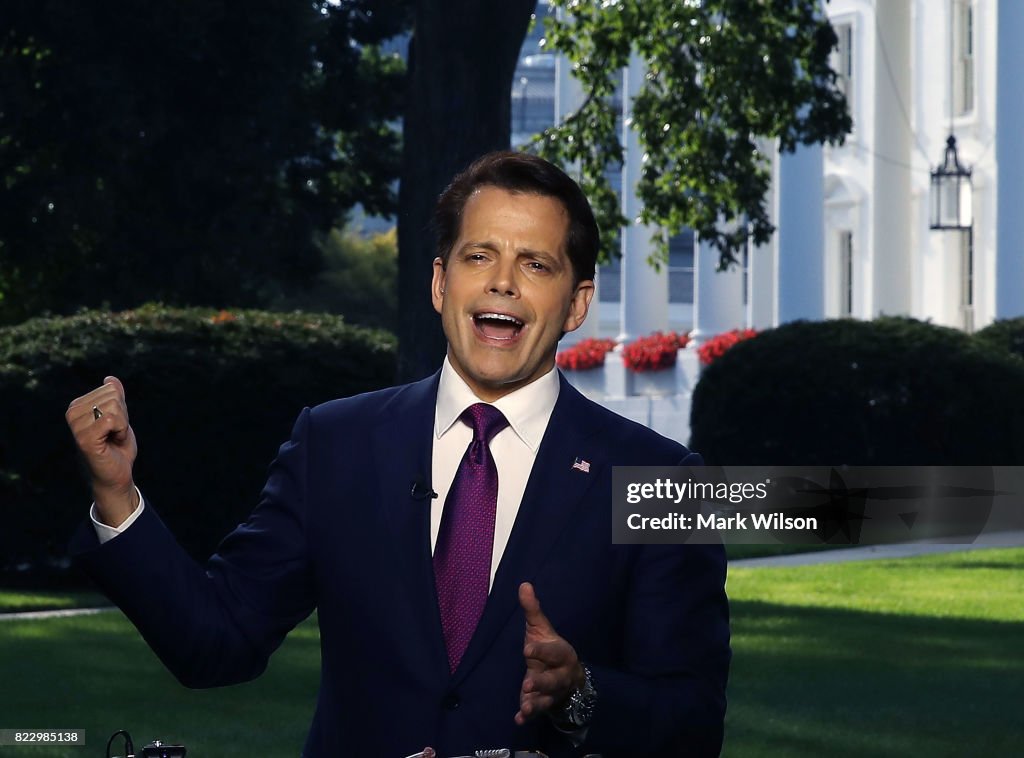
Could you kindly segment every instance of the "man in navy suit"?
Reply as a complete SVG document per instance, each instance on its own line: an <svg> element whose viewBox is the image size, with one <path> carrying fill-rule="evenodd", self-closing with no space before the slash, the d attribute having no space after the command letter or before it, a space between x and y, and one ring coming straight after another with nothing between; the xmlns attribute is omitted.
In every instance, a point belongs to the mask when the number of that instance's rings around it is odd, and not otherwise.
<svg viewBox="0 0 1024 758"><path fill-rule="evenodd" d="M228 536L204 568L186 556L131 479L136 447L122 385L115 377L71 404L66 417L91 472L94 503L90 519L73 539L72 550L105 592L126 612L164 663L186 686L207 688L257 677L288 631L317 608L322 644L321 688L304 755L400 758L430 745L443 757L491 747L542 750L550 756L654 756L717 755L722 745L729 643L724 554L719 546L612 545L611 472L614 465L696 465L701 459L686 448L605 410L576 392L553 367L558 340L584 322L592 296L599 234L589 205L576 183L550 163L523 153L486 155L454 179L437 204L438 253L430 292L449 344L442 369L425 381L305 408L273 463L260 501L248 520Z"/></svg>

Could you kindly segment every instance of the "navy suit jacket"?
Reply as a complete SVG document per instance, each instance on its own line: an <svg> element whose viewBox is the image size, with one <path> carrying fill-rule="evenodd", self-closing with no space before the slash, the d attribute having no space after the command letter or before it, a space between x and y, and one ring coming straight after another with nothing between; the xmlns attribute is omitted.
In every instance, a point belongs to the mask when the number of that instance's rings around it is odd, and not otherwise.
<svg viewBox="0 0 1024 758"><path fill-rule="evenodd" d="M429 536L429 500L411 496L413 482L429 486L437 374L423 381L305 409L271 467L268 480L253 515L226 538L204 568L186 556L149 504L131 529L100 547L89 523L73 537L72 551L103 590L121 607L169 669L189 688L225 685L256 678L290 629L318 609L322 652L321 686L304 753L308 758L347 756L398 758L433 745L443 758L489 747L542 750L551 756L636 756L717 755L721 747L730 651L724 553L720 546L613 546L610 497L612 465L698 465L698 455L587 400L564 380L480 623L456 672L449 674L434 585ZM599 700L584 745L576 748L543 717L521 727L513 722L525 667L522 651L525 623L517 592L522 581L532 581L547 617L591 669ZM576 457L591 463L589 473L572 467Z"/></svg>

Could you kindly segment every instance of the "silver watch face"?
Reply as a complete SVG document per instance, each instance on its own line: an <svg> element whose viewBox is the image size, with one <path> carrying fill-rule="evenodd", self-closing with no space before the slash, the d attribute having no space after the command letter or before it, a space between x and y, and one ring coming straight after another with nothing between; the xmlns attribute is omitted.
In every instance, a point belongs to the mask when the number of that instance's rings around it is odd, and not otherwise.
<svg viewBox="0 0 1024 758"><path fill-rule="evenodd" d="M582 687L572 692L568 705L568 718L577 727L587 726L591 722L596 701L596 692L593 686L589 669L585 668L585 681Z"/></svg>

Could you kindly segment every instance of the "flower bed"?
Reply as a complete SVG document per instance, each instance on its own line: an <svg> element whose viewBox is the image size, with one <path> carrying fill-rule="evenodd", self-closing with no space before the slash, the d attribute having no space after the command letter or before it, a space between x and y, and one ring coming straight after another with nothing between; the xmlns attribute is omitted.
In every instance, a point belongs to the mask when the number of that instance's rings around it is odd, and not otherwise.
<svg viewBox="0 0 1024 758"><path fill-rule="evenodd" d="M710 364L738 342L757 336L757 331L753 329L735 329L728 332L722 333L711 338L698 347L698 354L701 364L706 366Z"/></svg>
<svg viewBox="0 0 1024 758"><path fill-rule="evenodd" d="M689 336L686 332L681 334L673 332L657 332L646 337L639 338L625 347L623 351L623 362L626 367L635 372L644 372L661 370L673 367L676 363L677 351L687 345L689 341Z"/></svg>
<svg viewBox="0 0 1024 758"><path fill-rule="evenodd" d="M606 339L587 338L564 350L557 353L556 358L556 365L563 370L580 371L594 369L603 366L606 354L617 346L614 340Z"/></svg>

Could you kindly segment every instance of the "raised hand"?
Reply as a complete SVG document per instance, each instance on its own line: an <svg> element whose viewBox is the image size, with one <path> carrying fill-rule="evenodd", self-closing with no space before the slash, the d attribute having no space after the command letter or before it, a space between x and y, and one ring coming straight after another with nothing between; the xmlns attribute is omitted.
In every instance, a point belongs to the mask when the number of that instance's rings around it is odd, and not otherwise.
<svg viewBox="0 0 1024 758"><path fill-rule="evenodd" d="M93 493L99 518L110 526L119 526L139 505L131 470L137 454L137 444L134 432L129 423L124 387L116 377L107 376L102 386L72 401L65 415L66 420L89 470Z"/></svg>
<svg viewBox="0 0 1024 758"><path fill-rule="evenodd" d="M563 638L559 636L544 613L530 583L522 583L519 588L519 600L526 616L526 628L523 652L526 662L526 670L521 689L519 710L515 716L516 723L520 725L562 703L575 688L582 686L585 680L585 675L574 648Z"/></svg>

